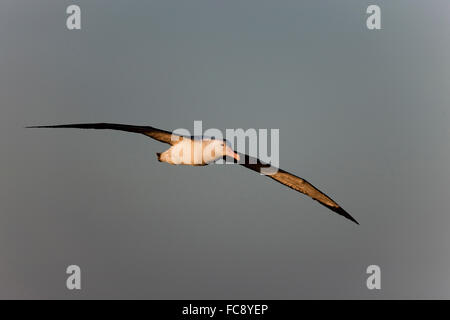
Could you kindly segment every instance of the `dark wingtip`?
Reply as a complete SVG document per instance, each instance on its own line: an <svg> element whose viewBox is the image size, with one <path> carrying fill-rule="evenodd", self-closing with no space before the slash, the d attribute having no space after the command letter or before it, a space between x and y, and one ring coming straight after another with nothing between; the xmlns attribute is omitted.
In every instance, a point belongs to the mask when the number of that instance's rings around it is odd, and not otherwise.
<svg viewBox="0 0 450 320"><path fill-rule="evenodd" d="M350 220L358 225L359 225L359 222L355 219L348 213L343 209L340 207L336 208L333 208L332 210L340 215L341 215Z"/></svg>
<svg viewBox="0 0 450 320"><path fill-rule="evenodd" d="M336 213L350 220L356 224L359 225L359 222L355 219L341 207L335 207L329 206L323 203L320 203L331 210Z"/></svg>
<svg viewBox="0 0 450 320"><path fill-rule="evenodd" d="M53 126L27 126L24 128L50 128Z"/></svg>

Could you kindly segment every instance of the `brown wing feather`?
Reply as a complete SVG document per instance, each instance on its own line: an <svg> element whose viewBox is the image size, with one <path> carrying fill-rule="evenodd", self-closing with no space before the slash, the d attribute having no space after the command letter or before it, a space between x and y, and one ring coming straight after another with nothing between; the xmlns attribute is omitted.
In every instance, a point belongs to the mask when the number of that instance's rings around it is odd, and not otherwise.
<svg viewBox="0 0 450 320"><path fill-rule="evenodd" d="M159 129L149 126L138 126L121 124L105 123L84 123L82 124L67 124L61 125L39 126L33 126L27 128L67 128L90 129L106 129L123 131L143 134L154 139L167 144L173 145L181 140L182 136L176 135L164 130Z"/></svg>
<svg viewBox="0 0 450 320"><path fill-rule="evenodd" d="M275 173L271 174L264 174L261 170L264 168L268 169L272 166L261 162L259 159L251 157L247 155L241 155L241 160L246 161L239 164L247 168L267 176L278 182L304 194L310 197L331 210L358 224L359 224L354 218L343 209L333 200L324 193L319 190L307 181L284 170L275 168Z"/></svg>

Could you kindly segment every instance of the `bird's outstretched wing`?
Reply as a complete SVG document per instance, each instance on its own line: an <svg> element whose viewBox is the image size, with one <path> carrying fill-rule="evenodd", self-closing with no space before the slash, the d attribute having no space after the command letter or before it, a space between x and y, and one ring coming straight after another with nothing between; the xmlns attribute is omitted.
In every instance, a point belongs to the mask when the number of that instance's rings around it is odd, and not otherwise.
<svg viewBox="0 0 450 320"><path fill-rule="evenodd" d="M85 123L81 124L68 124L60 125L38 126L31 126L26 128L66 128L89 129L106 129L123 131L142 134L164 143L168 144L173 145L180 141L183 137L164 130L159 129L149 126L138 126L121 124L105 123Z"/></svg>
<svg viewBox="0 0 450 320"><path fill-rule="evenodd" d="M262 163L259 159L251 157L247 155L240 154L241 160L239 164L247 168L269 177L276 181L308 196L317 201L324 206L338 214L341 215L357 224L360 224L358 222L332 199L305 180L281 169L271 167L269 164ZM268 173L264 173L266 169Z"/></svg>

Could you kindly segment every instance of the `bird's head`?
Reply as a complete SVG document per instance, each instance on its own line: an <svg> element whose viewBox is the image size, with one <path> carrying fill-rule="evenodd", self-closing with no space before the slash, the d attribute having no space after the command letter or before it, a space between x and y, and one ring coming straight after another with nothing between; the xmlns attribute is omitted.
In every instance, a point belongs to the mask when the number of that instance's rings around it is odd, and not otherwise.
<svg viewBox="0 0 450 320"><path fill-rule="evenodd" d="M225 157L231 157L237 160L238 161L240 160L240 156L232 149L229 143L225 140L213 140L212 143L213 151L214 149L215 158L218 159Z"/></svg>

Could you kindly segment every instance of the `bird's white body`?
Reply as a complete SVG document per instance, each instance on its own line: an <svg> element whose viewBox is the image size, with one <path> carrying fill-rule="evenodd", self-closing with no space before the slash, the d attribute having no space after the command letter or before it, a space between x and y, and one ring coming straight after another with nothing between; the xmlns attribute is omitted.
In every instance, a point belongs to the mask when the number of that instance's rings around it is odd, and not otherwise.
<svg viewBox="0 0 450 320"><path fill-rule="evenodd" d="M206 139L195 139L183 138L181 141L175 144L167 150L159 155L159 160L170 164L179 165L192 165L196 166L209 164L221 158L226 154L228 146L222 140Z"/></svg>

